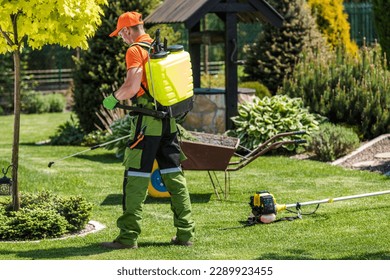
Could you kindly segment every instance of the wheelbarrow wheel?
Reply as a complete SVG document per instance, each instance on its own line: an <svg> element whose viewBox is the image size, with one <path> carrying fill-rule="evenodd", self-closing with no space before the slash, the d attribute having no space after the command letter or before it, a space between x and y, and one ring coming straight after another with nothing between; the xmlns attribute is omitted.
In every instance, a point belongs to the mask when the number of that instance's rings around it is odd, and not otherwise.
<svg viewBox="0 0 390 280"><path fill-rule="evenodd" d="M148 193L151 197L160 198L165 198L170 197L170 193L168 192L166 187L163 182L162 179L159 168L158 167L157 161L155 159L153 166L148 187Z"/></svg>

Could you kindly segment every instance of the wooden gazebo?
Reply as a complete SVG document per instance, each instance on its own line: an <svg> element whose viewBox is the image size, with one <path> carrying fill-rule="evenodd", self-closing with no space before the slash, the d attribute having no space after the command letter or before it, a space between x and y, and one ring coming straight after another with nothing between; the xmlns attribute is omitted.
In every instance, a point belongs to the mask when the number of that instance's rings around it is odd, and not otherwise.
<svg viewBox="0 0 390 280"><path fill-rule="evenodd" d="M200 77L201 45L206 42L212 44L224 42L225 46L225 92L226 114L226 128L229 129L232 125L230 118L237 115L237 104L238 100L237 91L238 86L237 81L237 22L243 22L248 23L267 22L279 28L283 23L283 17L271 6L265 0L165 0L164 3L145 19L145 24L178 23L184 23L189 32L189 50L193 67L194 87L199 89L200 85ZM201 19L208 13L215 13L225 24L225 29L222 34L211 31L201 31L200 24Z"/></svg>

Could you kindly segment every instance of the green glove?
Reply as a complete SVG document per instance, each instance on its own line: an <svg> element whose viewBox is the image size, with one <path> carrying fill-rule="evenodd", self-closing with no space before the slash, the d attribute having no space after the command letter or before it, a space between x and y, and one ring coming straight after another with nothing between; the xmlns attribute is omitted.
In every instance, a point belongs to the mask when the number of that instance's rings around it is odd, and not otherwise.
<svg viewBox="0 0 390 280"><path fill-rule="evenodd" d="M103 101L103 106L106 108L110 110L114 109L119 101L117 100L113 94L110 94L110 95L106 97Z"/></svg>

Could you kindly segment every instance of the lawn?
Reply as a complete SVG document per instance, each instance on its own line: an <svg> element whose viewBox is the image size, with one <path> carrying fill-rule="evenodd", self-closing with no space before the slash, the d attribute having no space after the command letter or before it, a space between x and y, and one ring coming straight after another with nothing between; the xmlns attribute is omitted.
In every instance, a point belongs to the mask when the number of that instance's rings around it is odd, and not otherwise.
<svg viewBox="0 0 390 280"><path fill-rule="evenodd" d="M240 226L240 221L245 221L250 213L249 198L257 191L266 189L273 193L279 203L291 203L387 190L390 182L387 176L365 171L352 171L320 162L298 160L280 156L265 156L259 158L241 170L231 173L231 191L227 200L218 201L206 172L188 170L186 174L193 207L193 213L197 226L196 246L189 248L171 246L169 242L175 231L172 225L172 216L168 200L148 197L144 210L143 230L139 240L139 250L108 251L99 245L102 241L112 241L117 235L116 218L121 214L121 196L123 167L112 151L99 149L55 163L52 167L48 168L48 162L87 149L83 147L36 145L55 133L56 128L70 118L70 112L38 115L21 115L21 125L19 175L20 190L30 192L49 190L61 195L81 195L94 205L92 219L106 225L104 230L82 237L75 237L62 240L43 240L39 242L0 242L0 259L7 260L51 259L88 260L171 260L176 259L189 260L323 260L390 259L389 195L365 198L321 205L316 214L304 217L300 220L232 229L221 229ZM7 167L11 160L13 116L0 116L0 167ZM306 206L302 211L311 212L315 206ZM294 215L289 213L281 213L280 217ZM220 171L219 180L223 183L223 175Z"/></svg>

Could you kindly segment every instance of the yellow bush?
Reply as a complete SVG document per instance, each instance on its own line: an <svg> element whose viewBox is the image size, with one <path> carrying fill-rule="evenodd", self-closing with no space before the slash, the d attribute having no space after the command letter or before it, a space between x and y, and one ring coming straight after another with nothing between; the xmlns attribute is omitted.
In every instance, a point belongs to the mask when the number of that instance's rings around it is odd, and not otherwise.
<svg viewBox="0 0 390 280"><path fill-rule="evenodd" d="M350 27L349 23L347 19L347 15L344 11L343 0L308 0L308 4L310 5L312 13L316 19L317 24L320 31L326 38L330 46L334 49L341 47L345 48L348 53L353 55L357 55L358 47L355 42L351 41L350 36Z"/></svg>

